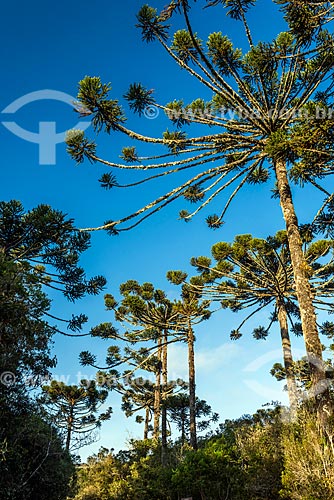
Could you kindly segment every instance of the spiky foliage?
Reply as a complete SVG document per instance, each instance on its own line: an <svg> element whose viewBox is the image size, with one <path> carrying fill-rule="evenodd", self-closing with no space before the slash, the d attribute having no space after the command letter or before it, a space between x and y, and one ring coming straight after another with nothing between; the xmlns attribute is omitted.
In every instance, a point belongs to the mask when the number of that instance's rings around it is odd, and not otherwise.
<svg viewBox="0 0 334 500"><path fill-rule="evenodd" d="M195 344L194 325L206 320L212 315L209 309L210 301L206 300L201 300L200 295L197 290L195 292L188 284L184 283L181 289L181 299L174 302L174 309L178 315L178 320L181 324L186 335L188 351L188 374L189 396L189 419L190 445L193 449L197 449L197 435L196 412L196 382L195 353ZM186 273L179 271L169 271L166 278L173 283L178 285L187 277Z"/></svg>
<svg viewBox="0 0 334 500"><path fill-rule="evenodd" d="M128 92L123 96L129 103L130 109L136 113L141 116L147 107L154 104L156 102L152 96L153 90L147 90L143 87L141 83L135 83L130 85Z"/></svg>
<svg viewBox="0 0 334 500"><path fill-rule="evenodd" d="M74 385L69 386L64 383L53 380L50 385L43 386L43 392L40 401L56 426L65 431L66 449L72 451L78 448L94 441L93 432L96 428L100 427L102 422L111 418L112 407L107 408L103 413L99 411L108 396L108 391L104 389L97 389L95 381L82 380L78 386Z"/></svg>
<svg viewBox="0 0 334 500"><path fill-rule="evenodd" d="M169 28L163 24L163 22L158 15L156 9L149 7L146 3L140 10L137 16L138 23L137 27L141 29L142 33L142 39L147 42L151 42L157 38L165 41L168 37L167 33Z"/></svg>
<svg viewBox="0 0 334 500"><path fill-rule="evenodd" d="M117 100L108 99L109 93L111 89L111 85L102 83L99 77L91 77L87 76L79 82L78 102L80 106L77 110L83 116L92 115L92 124L96 132L100 132L103 127L108 134L112 130L118 130L121 125L126 119L122 109L119 105Z"/></svg>
<svg viewBox="0 0 334 500"><path fill-rule="evenodd" d="M120 336L131 342L140 342L149 339L156 339L157 331L165 328L170 329L175 326L176 314L172 311L173 306L163 291L155 288L151 283L144 283L140 285L136 280L129 280L119 286L122 297L121 303L117 303L113 296L108 293L105 297L105 302L107 309L114 311L116 320L129 326L130 330L126 332L126 337Z"/></svg>
<svg viewBox="0 0 334 500"><path fill-rule="evenodd" d="M180 394L169 396L166 402L168 414L171 421L176 424L178 430L181 434L181 445L185 445L186 439L189 439L190 424L189 411L189 396L184 393L180 393ZM217 422L219 417L217 413L213 412L211 406L206 401L196 398L195 407L197 426L199 432L207 430L211 424Z"/></svg>
<svg viewBox="0 0 334 500"><path fill-rule="evenodd" d="M55 290L61 293L70 301L75 301L83 297L87 294L96 295L102 290L106 283L105 277L99 276L88 279L82 267L78 266L81 253L88 249L90 244L90 235L75 228L73 220L67 218L66 214L53 209L47 205L40 205L26 213L20 202L13 200L11 202L0 202L0 254L3 264L10 267L16 276L20 276L24 286L40 287L45 290ZM67 320L53 316L49 312L50 301L45 298L45 304L41 301L39 310L35 312L35 317L43 313L50 318L66 324L67 328L77 333L87 320L87 316L81 313ZM3 292L3 311L9 306L10 284L8 284L6 293ZM0 324L1 335L5 338L8 321ZM55 331L70 335L54 327Z"/></svg>
<svg viewBox="0 0 334 500"><path fill-rule="evenodd" d="M79 129L72 129L66 133L66 137L67 151L78 164L82 163L86 157L92 164L96 160L92 159L96 152L96 144L85 137L83 131Z"/></svg>
<svg viewBox="0 0 334 500"><path fill-rule="evenodd" d="M231 333L231 340L239 339L242 335L242 328L250 318L257 315L264 308L272 307L268 324L253 329L254 339L265 339L274 323L279 322L281 337L285 372L287 377L289 396L291 405L294 411L297 403L297 395L288 325L290 323L292 331L300 335L300 318L291 259L286 232L281 230L273 237L258 239L246 234L237 236L232 244L221 242L212 246L212 253L215 263L208 257L193 258L191 262L201 275L190 280L195 290L214 301L219 301L222 306L240 314L244 310L250 309L250 313L244 316L241 322ZM308 274L312 288L314 307L333 311L334 262L333 243L330 239L314 241L305 233L304 253Z"/></svg>
<svg viewBox="0 0 334 500"><path fill-rule="evenodd" d="M158 154L142 158L142 163L133 165L108 162L111 167L147 170L163 168L163 172L147 176L137 184L186 170L189 175L187 180L137 211L115 222L88 229L95 230L119 227L120 231L131 229L175 200L185 196L193 186L200 186L202 196L198 198L199 206L190 213L181 212L181 218L189 220L229 187L232 191L221 212L206 218L209 228L220 228L230 203L247 183L257 184L273 177L286 225L307 354L320 360L314 371L314 384L324 379L325 374L321 368L322 352L312 301L312 295L302 251L301 237L290 187L291 183L303 184L310 183L325 194L327 199L330 194L320 184L321 180L333 173L333 125L331 105L333 98L334 37L327 29L334 12L332 2L293 2L274 0L275 8L287 22L287 31L276 35L273 40L255 42L247 20L248 12L255 2L251 1L210 1L207 6L222 9L244 28L246 48L242 52L225 33L217 32L211 33L205 44L194 31L190 19L191 8L188 0L173 1L159 15L155 9L145 5L138 15L138 25L145 41L157 40L174 61L214 95L208 113L182 116L188 123L205 126L202 135L195 126L194 133L185 135L183 131L163 133L159 138L143 135L125 127L117 101L104 99L109 87L94 79L81 85L78 100L93 113L94 125L98 132L103 125L109 131L113 129L141 142L159 146ZM164 23L177 11L182 14L185 26L174 34L173 39L168 38L169 27ZM162 144L168 148L167 156L178 154L178 158L169 160L159 151ZM92 161L107 162L96 155L90 155ZM95 93L87 101L87 88L89 94L95 85ZM155 104L165 111L166 106ZM217 112L217 104L224 107ZM211 113L212 109L216 110L215 117Z"/></svg>
<svg viewBox="0 0 334 500"><path fill-rule="evenodd" d="M182 185L146 206L147 216L156 212L157 208L184 195L188 190L200 183L203 193L210 195L197 200L202 205L189 215L189 219L232 183L236 185L235 195L245 183L267 182L271 171L275 174L275 161L282 157L290 162L292 182L314 182L332 173L332 155L333 129L331 115L332 83L318 90L322 81L330 80L333 64L333 37L325 28L332 17L332 3L318 2L300 7L298 3L275 0L288 24L288 31L279 34L272 41L255 44L247 20L248 11L255 6L255 1L207 1L207 6L223 7L231 18L243 25L249 49L244 52L233 46L233 42L222 32L210 33L206 44L193 32L189 18L190 7L186 1L171 2L159 15L156 9L144 4L137 17L144 41L158 40L174 61L213 93L212 101L207 103L200 98L189 104L177 99L165 105L157 104L152 97L152 90L148 90L140 83L132 83L124 96L134 111L142 115L146 107L153 104L164 110L173 123L179 127L194 123L213 126L215 130L210 134L185 138L184 132L165 132L161 139L142 135L123 126L124 115L117 101L108 99L111 84L103 84L98 77L85 77L79 84L78 111L93 114L93 125L98 132L102 127L118 130L132 138L157 145L165 144L172 153L182 154L181 160L154 163L153 158L134 156L131 162L140 161L140 165L123 165L110 162L113 168L146 169L163 168L171 174L181 169L212 164L212 168L204 168L200 174L191 177ZM81 137L69 138L69 152L80 162L86 157L93 161L106 162L95 155L95 144L85 139L81 132ZM186 27L175 32L168 44L170 27L164 23L177 11L182 12ZM123 225L129 218L116 221L122 231L130 228ZM130 216L142 221L143 209ZM224 217L225 209L217 217L217 224L209 226L216 227ZM124 156L127 163L131 159Z"/></svg>
<svg viewBox="0 0 334 500"><path fill-rule="evenodd" d="M248 234L236 236L233 243L222 242L215 244L212 248L213 263L211 258L202 256L191 259L191 263L197 270L200 276L191 279L190 283L193 288L211 300L219 301L224 308L229 308L236 312L249 308L253 308L251 312L233 332L233 337L239 332L244 324L261 309L271 304L274 306L269 324L266 328L260 327L254 330L254 338L264 338L268 333L271 326L277 319L277 301L283 301L292 327L298 332L298 325L293 318L299 318L299 313L290 254L286 232L280 230L275 236L264 239L255 238ZM334 263L333 242L328 240L313 240L304 242L304 252L314 297L314 303L316 308L333 312Z"/></svg>
<svg viewBox="0 0 334 500"><path fill-rule="evenodd" d="M108 173L104 173L99 180L102 188L109 189L118 185L117 181L114 175L109 172Z"/></svg>

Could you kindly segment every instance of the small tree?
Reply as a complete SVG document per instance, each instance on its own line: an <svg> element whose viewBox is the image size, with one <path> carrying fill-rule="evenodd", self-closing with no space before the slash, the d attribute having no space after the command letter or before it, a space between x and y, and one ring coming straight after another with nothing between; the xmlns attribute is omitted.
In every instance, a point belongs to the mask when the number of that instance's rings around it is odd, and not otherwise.
<svg viewBox="0 0 334 500"><path fill-rule="evenodd" d="M154 384L148 380L141 377L133 378L125 373L126 385L119 384L117 389L122 395L122 409L128 417L140 411L145 410L145 418L137 414L136 421L141 424L144 420L144 440L148 438L150 427L150 423L154 412L155 390ZM185 383L178 381L179 382L170 381L164 388L164 398L161 404L162 410L168 411L170 398L177 397L176 391L177 383L179 383L180 389L184 387ZM166 432L166 441L167 439L167 429Z"/></svg>
<svg viewBox="0 0 334 500"><path fill-rule="evenodd" d="M103 288L107 281L101 276L88 279L79 263L80 254L89 248L90 236L76 230L72 219L68 219L66 215L46 205L40 205L26 213L20 202L13 200L9 202L0 202L0 305L1 309L0 326L0 364L2 369L13 372L17 380L32 377L37 385L38 378L47 376L49 368L54 367L55 361L49 357L49 347L52 336L57 332L70 336L78 335L83 325L88 319L86 315L80 314L69 319L58 317L51 313L51 301L47 295L48 290L57 291L70 301L74 301L83 297L87 294L98 294ZM59 323L66 325L67 331L59 327Z"/></svg>
<svg viewBox="0 0 334 500"><path fill-rule="evenodd" d="M334 37L327 29L333 17L333 2L307 2L304 6L296 1L274 0L275 17L280 14L288 30L278 34L273 40L255 42L248 20L248 11L256 6L255 0L215 0L206 2L206 7L220 8L243 27L245 50L236 47L226 33L212 32L205 43L195 31L190 20L192 2L188 0L173 0L160 13L154 8L144 4L136 17L145 42L158 41L170 57L203 86L203 96L188 104L177 98L164 105L156 102L152 92L139 83L133 83L124 97L132 110L141 116L147 107L153 105L165 112L177 129L163 132L161 137L151 137L137 132L126 126L126 117L123 109L117 100L109 98L110 85L102 83L99 77L86 77L79 83L78 112L91 116L95 131L122 132L125 137L167 149L167 153L162 154L160 149L148 157L141 156L134 146L122 148L122 161L106 161L97 155L95 142L86 138L82 131L72 131L67 137L68 151L79 164L86 158L113 168L152 171L161 167L163 171L140 180L138 184L185 170L190 173L187 180L134 213L116 221L110 220L100 226L88 230L104 229L113 234L132 228L180 197L200 204L192 213L182 210L180 216L188 221L228 187L235 186L221 213L208 216L206 220L211 228L221 227L227 209L234 197L248 184L258 184L266 182L272 174L285 221L306 349L312 369L313 384L319 389L325 378L320 342L297 216L291 192L291 182L302 185L309 183L329 195L317 181L332 173L334 129L330 104L333 96L332 82L334 53ZM108 189L118 187L114 173L108 172L100 178L102 186ZM182 13L184 28L170 35L170 21L178 13ZM196 124L193 135L186 134L185 126ZM204 133L196 135L200 124ZM199 167L201 171L192 174L192 169ZM207 103L207 90L211 95Z"/></svg>
<svg viewBox="0 0 334 500"><path fill-rule="evenodd" d="M196 422L196 383L195 379L196 375L195 364L195 338L193 326L201 321L209 319L211 313L208 308L211 302L207 301L200 301L198 292L194 292L186 283L182 287L181 300L175 301L174 308L179 317L178 321L186 334L186 339L188 350L188 374L189 396L190 428L190 444L193 449L197 449ZM169 271L166 276L173 284L181 284L184 280L186 275L180 271Z"/></svg>
<svg viewBox="0 0 334 500"><path fill-rule="evenodd" d="M189 411L190 407L189 400L189 395L183 393L174 395L168 397L166 402L167 406L167 411L170 421L176 424L177 428L181 434L181 445L184 445L189 435L190 425ZM212 423L217 422L219 415L213 412L211 407L207 402L196 397L195 405L196 421L197 431L204 431L208 429Z"/></svg>
<svg viewBox="0 0 334 500"><path fill-rule="evenodd" d="M94 441L93 431L101 426L101 423L111 417L112 407L107 408L105 412L98 414L101 406L105 403L108 395L108 391L103 389L98 390L94 381L81 380L80 386L73 385L69 386L63 383L53 380L49 386L42 386L43 393L40 401L43 405L46 411L51 417L56 426L64 430L66 438L66 450L75 449L90 443ZM75 439L75 445L71 444L74 435Z"/></svg>
<svg viewBox="0 0 334 500"><path fill-rule="evenodd" d="M120 390L122 394L122 409L127 417L134 415L134 414L143 410L145 411L145 415L144 419L141 415L136 415L136 421L141 424L144 420L144 440L148 439L150 424L152 417L154 406L154 384L148 380L144 380L142 377L134 378L127 377L127 384L123 386Z"/></svg>
<svg viewBox="0 0 334 500"><path fill-rule="evenodd" d="M119 348L111 345L107 359L108 367L113 367L126 362L134 366L130 374L139 369L150 371L155 374L153 413L154 417L153 428L153 438L158 441L160 434L160 418L161 420L162 463L166 463L167 451L167 424L166 409L164 401L170 390L170 384L167 371L168 351L168 344L184 339L184 332L180 330L178 312L174 310L174 306L163 291L155 288L151 283L144 283L140 285L136 280L129 280L119 286L122 298L119 304L111 294L106 294L105 303L108 310L114 311L116 321L131 327L124 334L120 334L111 323L104 323L96 327L92 331L94 335L124 341L131 345L143 345L137 350L130 347L125 348L123 357L119 355ZM93 364L94 358L87 353L83 353L82 361L86 364ZM125 376L127 380L130 373L126 372ZM153 346L145 347L149 343L153 343Z"/></svg>

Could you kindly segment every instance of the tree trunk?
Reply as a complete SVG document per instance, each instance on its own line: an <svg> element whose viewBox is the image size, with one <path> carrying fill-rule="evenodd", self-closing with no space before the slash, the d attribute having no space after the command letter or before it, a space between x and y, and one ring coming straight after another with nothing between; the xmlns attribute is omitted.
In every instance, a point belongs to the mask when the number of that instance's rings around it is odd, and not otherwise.
<svg viewBox="0 0 334 500"><path fill-rule="evenodd" d="M147 405L145 412L144 432L144 440L148 439L149 422L150 420L150 410L148 406Z"/></svg>
<svg viewBox="0 0 334 500"><path fill-rule="evenodd" d="M69 451L71 438L71 428L69 427L68 426L67 431L66 443L65 447L66 451Z"/></svg>
<svg viewBox="0 0 334 500"><path fill-rule="evenodd" d="M293 367L293 360L291 348L291 345L288 328L287 314L284 302L278 299L277 298L277 303L278 321L279 321L281 337L283 353L283 358L286 375L287 386L290 406L291 415L295 417L298 404L298 394L296 382Z"/></svg>
<svg viewBox="0 0 334 500"><path fill-rule="evenodd" d="M154 418L153 435L153 439L157 441L159 440L160 432L160 423L161 401L161 344L161 337L159 337L158 342L157 356L159 361L157 362L159 363L156 372L156 377L154 389Z"/></svg>
<svg viewBox="0 0 334 500"><path fill-rule="evenodd" d="M308 266L303 253L298 221L293 204L291 191L288 180L287 174L286 163L282 160L275 161L275 169L278 189L283 216L286 224L287 235L293 270L297 298L299 303L302 327L308 360L311 372L312 388L312 395L315 396L323 395L326 401L328 393L322 355L322 347L317 330L315 309L314 309L310 284L307 276Z"/></svg>
<svg viewBox="0 0 334 500"><path fill-rule="evenodd" d="M166 397L168 377L167 369L167 352L168 332L166 328L163 335L162 358L162 386L161 409L161 433L162 443L161 462L164 467L167 463L167 416Z"/></svg>
<svg viewBox="0 0 334 500"><path fill-rule="evenodd" d="M181 445L184 446L185 442L186 435L185 428L185 418L182 417L181 422Z"/></svg>
<svg viewBox="0 0 334 500"><path fill-rule="evenodd" d="M189 318L188 325L187 339L188 345L188 360L189 382L189 411L190 433L190 445L193 449L197 449L196 422L196 396L195 373L194 344L194 333L192 328L190 319Z"/></svg>
<svg viewBox="0 0 334 500"><path fill-rule="evenodd" d="M65 448L67 452L68 450L69 452L70 446L72 432L73 420L73 408L71 408L70 413L67 420L67 432Z"/></svg>

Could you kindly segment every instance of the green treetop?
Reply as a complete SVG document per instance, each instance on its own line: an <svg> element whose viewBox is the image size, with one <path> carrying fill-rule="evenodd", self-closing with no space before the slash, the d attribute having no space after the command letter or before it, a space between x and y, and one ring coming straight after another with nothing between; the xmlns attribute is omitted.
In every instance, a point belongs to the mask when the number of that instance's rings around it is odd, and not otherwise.
<svg viewBox="0 0 334 500"><path fill-rule="evenodd" d="M291 408L295 411L298 400L288 323L290 323L293 332L298 335L302 332L298 321L300 317L293 272L286 231L279 231L275 236L264 239L255 238L248 234L236 236L233 243L221 242L215 244L212 248L213 264L210 258L204 256L191 259L192 265L196 267L200 275L189 280L192 286L202 294L211 300L220 302L222 306L240 314L246 309L251 311L243 316L241 322L231 333L231 338L236 339L242 336L241 327L252 317L265 308L272 307L270 319L267 326L260 326L254 329L253 336L257 339L265 339L274 322L279 321L285 371ZM313 240L310 231L304 230L303 235L303 249L313 296L313 304L318 309L333 311L333 289L334 285L333 248L332 240ZM318 391L322 391L321 385Z"/></svg>

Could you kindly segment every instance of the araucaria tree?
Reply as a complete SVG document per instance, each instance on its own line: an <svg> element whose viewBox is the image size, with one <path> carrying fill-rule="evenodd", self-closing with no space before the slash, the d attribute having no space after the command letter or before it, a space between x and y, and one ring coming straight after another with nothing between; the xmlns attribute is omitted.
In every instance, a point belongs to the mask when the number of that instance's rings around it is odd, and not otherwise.
<svg viewBox="0 0 334 500"><path fill-rule="evenodd" d="M210 318L211 312L208 308L211 303L207 300L201 301L198 292L193 290L189 285L183 283L181 296L181 300L175 301L174 308L178 315L178 321L185 333L188 351L188 368L189 400L189 423L190 445L193 449L197 449L196 411L196 380L195 357L195 342L194 325ZM175 284L180 284L184 281L186 274L180 271L168 271L167 276L168 280Z"/></svg>
<svg viewBox="0 0 334 500"><path fill-rule="evenodd" d="M190 424L190 420L189 415L190 411L189 396L184 393L169 396L167 400L168 414L171 422L175 423L181 434L181 445L184 445L189 434ZM195 406L196 426L197 430L202 431L207 430L211 424L218 421L219 415L211 410L211 406L204 400L200 400L197 396L195 399Z"/></svg>
<svg viewBox="0 0 334 500"><path fill-rule="evenodd" d="M56 291L72 302L83 297L87 294L97 294L102 290L106 282L105 278L98 276L88 279L79 263L80 256L90 245L90 235L81 233L74 227L74 222L61 212L46 205L40 205L27 212L19 201L14 200L7 202L0 202L0 360L1 371L11 372L16 382L11 380L7 388L0 383L0 393L6 392L6 397L14 394L20 383L29 381L36 386L49 375L49 369L55 366L55 360L50 357L50 349L53 335L58 332L67 336L88 335L80 333L82 326L88 319L85 314L79 314L70 318L57 317L51 308L52 302L46 292Z"/></svg>
<svg viewBox="0 0 334 500"><path fill-rule="evenodd" d="M167 411L164 402L171 389L168 379L167 366L168 356L167 352L168 344L184 339L183 327L179 323L179 313L175 311L173 303L168 299L163 291L155 288L151 283L144 283L140 285L136 280L130 280L120 285L120 291L123 297L119 305L111 294L106 294L105 303L108 310L113 310L117 321L131 327L122 335L109 323L102 324L94 329L96 335L106 335L110 338L126 341L130 346L136 344L139 348L125 347L125 356L121 362L127 361L130 365L134 365L134 369L130 372L124 374L129 381L129 375L139 368L154 372L155 376L153 411L154 418L153 427L153 438L158 441L160 434L160 418L161 426L162 464L166 464L167 454ZM110 368L114 365L114 359L110 359ZM151 344L148 348L147 343Z"/></svg>
<svg viewBox="0 0 334 500"><path fill-rule="evenodd" d="M136 416L136 420L139 424L144 421L144 433L143 438L144 440L148 439L154 404L154 384L148 380L146 380L141 377L136 378L128 377L127 380L127 385L120 387L122 395L122 409L127 417L131 416L136 412L144 410L145 412L145 417L138 415Z"/></svg>
<svg viewBox="0 0 334 500"><path fill-rule="evenodd" d="M148 143L157 147L151 157L141 156L134 146L124 148L122 152L123 163L104 160L97 155L95 142L87 138L79 131L72 131L67 137L68 151L79 164L85 157L115 169L143 170L155 173L139 180L137 184L182 171L189 174L187 180L134 213L116 221L108 221L96 229L104 229L114 234L132 228L176 199L181 197L200 204L193 213L182 210L181 217L187 221L230 186L232 191L221 213L207 216L207 224L213 228L221 227L228 206L244 185L264 183L271 177L274 181L285 221L305 343L312 374L314 390L320 393L325 376L322 360L322 355L306 262L303 254L298 220L291 192L291 183L312 184L321 190L318 180L332 173L334 130L332 116L334 45L333 36L328 29L334 10L332 2L306 2L273 0L274 15L283 17L287 29L270 41L255 42L248 20L248 11L256 6L256 0L214 0L205 2L205 7L216 8L220 15L226 13L244 28L245 38L237 41L244 49L237 48L224 32L212 32L206 41L201 40L190 20L192 4L191 0L172 0L160 14L155 8L144 5L137 15L137 25L141 30L143 40L147 42L157 41L175 62L203 85L203 98L210 94L208 103L201 97L190 103L177 99L164 105L157 103L151 90L147 90L139 83L133 83L124 96L132 111L142 115L148 106L155 106L165 112L175 127L174 131L166 130L160 138L143 135L126 126L125 113L118 101L109 97L110 85L102 83L98 77L86 77L80 83L78 98L78 111L86 115L90 113L95 131L120 132L139 143ZM108 189L119 186L113 173L109 172L101 176L101 184ZM171 19L179 13L183 15L184 29L171 33ZM185 127L196 123L195 134L203 125L203 134L193 135L185 133ZM161 154L161 146L166 146L166 154Z"/></svg>
<svg viewBox="0 0 334 500"><path fill-rule="evenodd" d="M88 279L79 263L80 256L89 246L90 234L82 234L76 229L73 221L65 214L46 205L40 205L28 211L16 199L8 202L0 201L0 373L1 377L0 390L0 457L0 488L3 496L9 499L58 499L66 496L73 471L69 454L63 450L58 432L48 419L41 415L41 409L33 398L36 393L28 389L32 384L35 388L45 382L56 362L51 350L53 335L58 332L71 336L84 335L79 331L88 318L83 314L67 318L57 317L52 307L52 301L47 292L59 293L69 300L74 301L88 294L96 294L104 287L106 280L100 276Z"/></svg>
<svg viewBox="0 0 334 500"><path fill-rule="evenodd" d="M243 314L241 323L231 331L231 339L238 339L242 334L242 326L252 317L257 315L264 308L268 309L268 324L254 329L253 336L257 339L265 338L274 322L278 321L280 330L284 364L291 410L294 414L297 407L298 399L289 331L289 322L292 330L297 334L301 333L298 321L300 316L296 294L293 272L286 231L279 231L275 236L264 239L255 238L248 234L236 236L233 243L221 242L215 244L212 248L213 263L211 258L203 256L191 259L191 264L196 267L200 275L190 279L193 288L211 300L220 302L223 307L242 314L245 309L249 314ZM333 308L333 243L330 239L313 241L311 231L303 231L303 253L308 266L308 274L311 285L314 307L332 312Z"/></svg>

